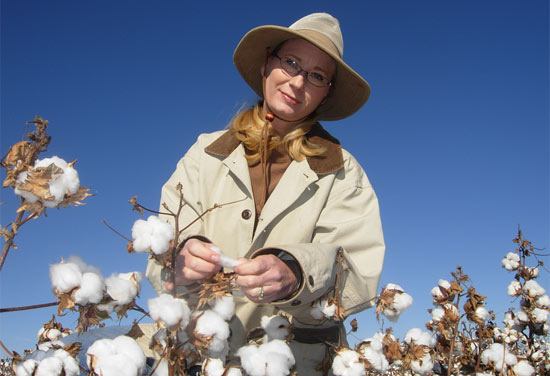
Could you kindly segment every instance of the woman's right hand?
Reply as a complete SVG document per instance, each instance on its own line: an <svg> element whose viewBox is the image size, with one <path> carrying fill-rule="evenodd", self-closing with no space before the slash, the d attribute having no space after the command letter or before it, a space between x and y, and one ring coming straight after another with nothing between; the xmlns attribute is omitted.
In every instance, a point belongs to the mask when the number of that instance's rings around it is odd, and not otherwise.
<svg viewBox="0 0 550 376"><path fill-rule="evenodd" d="M185 242L184 246L176 257L175 266L175 282L177 286L181 285L186 286L213 275L222 270L219 264L220 256L209 248L214 244L204 242L197 239L191 238ZM174 287L172 282L166 282L166 287L170 292Z"/></svg>

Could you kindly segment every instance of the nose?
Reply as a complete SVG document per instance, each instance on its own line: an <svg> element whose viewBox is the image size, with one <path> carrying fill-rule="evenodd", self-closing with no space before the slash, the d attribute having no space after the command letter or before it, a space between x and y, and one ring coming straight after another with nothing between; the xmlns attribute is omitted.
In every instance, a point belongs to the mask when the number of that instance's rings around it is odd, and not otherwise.
<svg viewBox="0 0 550 376"><path fill-rule="evenodd" d="M300 89L304 87L306 79L308 79L306 77L308 73L303 71L301 71L295 76L291 78L290 83L292 86Z"/></svg>

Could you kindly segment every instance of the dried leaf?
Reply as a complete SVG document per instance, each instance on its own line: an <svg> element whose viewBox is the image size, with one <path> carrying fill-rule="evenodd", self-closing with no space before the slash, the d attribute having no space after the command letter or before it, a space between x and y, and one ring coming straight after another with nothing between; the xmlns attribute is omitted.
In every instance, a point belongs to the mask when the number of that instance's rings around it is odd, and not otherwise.
<svg viewBox="0 0 550 376"><path fill-rule="evenodd" d="M19 164L23 163L24 164L30 164L32 158L32 154L31 143L27 141L21 141L13 145L12 145L7 154L4 163L11 166L17 166L20 160Z"/></svg>
<svg viewBox="0 0 550 376"><path fill-rule="evenodd" d="M30 213L34 220L44 213L45 214L46 209L41 201L37 201L33 203L31 203L23 199L22 203L16 212L18 213L26 211Z"/></svg>
<svg viewBox="0 0 550 376"><path fill-rule="evenodd" d="M141 207L137 202L137 196L138 195L134 196L129 200L129 203L133 204L132 210L134 211L138 211L143 217L144 213L143 210Z"/></svg>
<svg viewBox="0 0 550 376"><path fill-rule="evenodd" d="M57 206L58 208L63 207L83 205L85 205L81 202L86 198L95 195L88 193L91 190L80 186L77 192L71 195L72 194L66 194L63 201L60 202Z"/></svg>
<svg viewBox="0 0 550 376"><path fill-rule="evenodd" d="M351 329L352 327L351 332L356 332L358 329L358 323L356 319L354 318L350 323Z"/></svg>
<svg viewBox="0 0 550 376"><path fill-rule="evenodd" d="M49 188L49 183L55 180L58 176L63 174L63 169L60 168L53 163L46 167L39 167L28 170L28 174L26 180L18 186L18 189L31 193L40 198L41 200L48 201L54 200Z"/></svg>
<svg viewBox="0 0 550 376"><path fill-rule="evenodd" d="M133 324L129 332L125 334L125 335L130 337L134 339L137 339L143 336L145 334L144 333L139 326L137 322L137 321L134 320Z"/></svg>
<svg viewBox="0 0 550 376"><path fill-rule="evenodd" d="M67 351L73 358L78 359L77 357L81 349L82 345L80 342L76 342L68 344L64 346L63 345L63 350Z"/></svg>

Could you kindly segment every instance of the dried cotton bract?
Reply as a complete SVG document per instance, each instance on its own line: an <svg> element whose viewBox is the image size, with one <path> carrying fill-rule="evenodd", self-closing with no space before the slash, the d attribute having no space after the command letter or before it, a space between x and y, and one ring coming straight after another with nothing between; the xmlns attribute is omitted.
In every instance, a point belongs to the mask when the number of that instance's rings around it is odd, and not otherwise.
<svg viewBox="0 0 550 376"><path fill-rule="evenodd" d="M381 313L392 322L396 322L401 314L412 305L413 299L410 295L406 293L402 287L395 284L389 283L382 290L376 304L377 305L376 310L377 316Z"/></svg>
<svg viewBox="0 0 550 376"><path fill-rule="evenodd" d="M153 215L148 217L147 221L140 219L135 222L132 228L133 248L135 252L148 252L150 249L154 254L159 255L168 251L170 247L170 243L174 238L174 227L168 223L163 221L156 216Z"/></svg>
<svg viewBox="0 0 550 376"><path fill-rule="evenodd" d="M102 339L95 342L90 347L87 352L87 364L89 368L94 374L104 376L132 376L141 375L145 367L146 358L143 352L135 340L126 336L120 336L113 339Z"/></svg>

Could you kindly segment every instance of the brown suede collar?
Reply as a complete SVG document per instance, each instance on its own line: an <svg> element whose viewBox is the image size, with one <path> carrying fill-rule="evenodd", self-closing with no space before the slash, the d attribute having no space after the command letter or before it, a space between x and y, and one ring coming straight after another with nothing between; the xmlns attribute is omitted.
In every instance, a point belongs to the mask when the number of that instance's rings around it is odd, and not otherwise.
<svg viewBox="0 0 550 376"><path fill-rule="evenodd" d="M308 139L315 144L324 147L326 151L322 155L313 157L307 157L308 164L313 171L318 174L329 174L338 170L344 166L343 156L341 146L338 140L331 135L318 123L313 126L308 134ZM235 137L231 131L226 132L205 148L205 152L219 156L226 157L230 155L241 142Z"/></svg>

